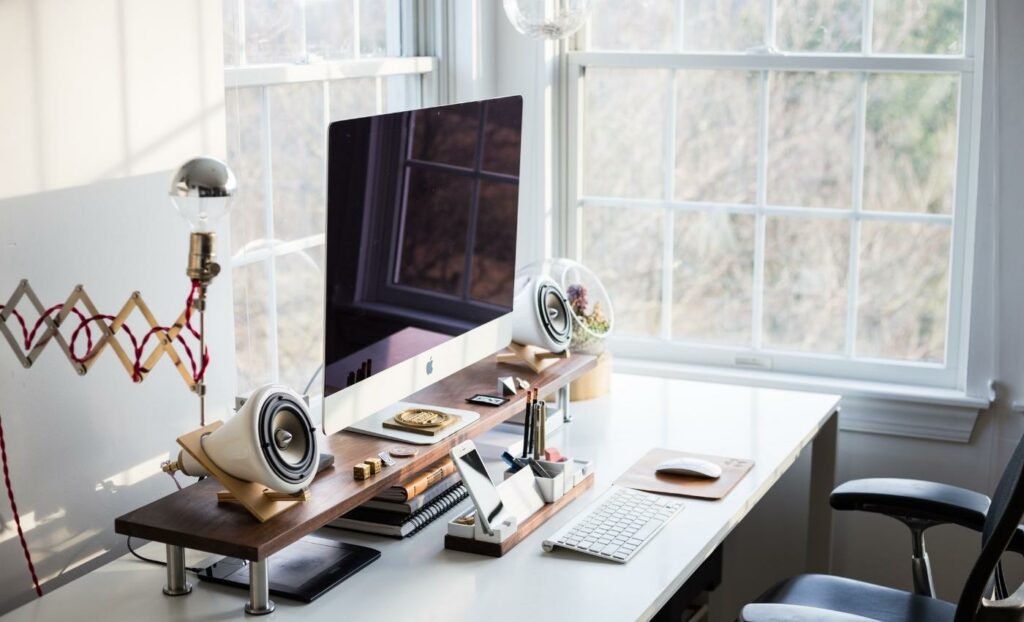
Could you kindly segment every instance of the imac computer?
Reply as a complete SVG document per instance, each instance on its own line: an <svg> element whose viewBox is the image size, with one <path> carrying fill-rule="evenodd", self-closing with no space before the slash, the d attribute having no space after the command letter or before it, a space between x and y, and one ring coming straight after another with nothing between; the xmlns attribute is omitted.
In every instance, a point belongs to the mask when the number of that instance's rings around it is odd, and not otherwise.
<svg viewBox="0 0 1024 622"><path fill-rule="evenodd" d="M379 412L415 392L509 345L515 272L522 113L522 97L515 96L335 122L330 125L328 139L323 433L332 434Z"/></svg>

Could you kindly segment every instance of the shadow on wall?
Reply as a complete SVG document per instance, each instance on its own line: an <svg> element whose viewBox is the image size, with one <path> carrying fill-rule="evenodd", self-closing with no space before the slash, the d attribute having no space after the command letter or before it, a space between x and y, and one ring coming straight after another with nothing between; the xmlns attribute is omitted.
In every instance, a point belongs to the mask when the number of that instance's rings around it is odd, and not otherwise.
<svg viewBox="0 0 1024 622"><path fill-rule="evenodd" d="M55 0L0 0L0 49L8 59L0 105L0 304L4 304L22 279L28 279L44 305L62 303L77 284L83 284L101 312L116 313L135 289L140 291L160 323L170 322L182 311L189 284L184 274L188 228L169 205L167 191L172 169L202 152L223 157L225 144L221 6L218 1L102 0L72 4ZM133 384L114 353L105 351L85 376L78 376L58 347L47 346L31 369L23 369L5 340L0 339L0 410L5 430L12 480L28 544L45 593L124 552L124 538L113 533L114 517L176 490L172 481L159 471L159 463L175 450L174 438L198 426L198 404L169 360L163 357L143 383ZM233 402L235 374L230 271L225 271L211 286L207 320L211 365L208 377L209 420L227 417ZM0 495L0 614L34 598L34 593L5 492ZM136 311L128 323L140 333L145 325ZM38 317L30 305L20 304L30 325ZM226 229L219 232L221 248L231 247ZM12 317L7 326L20 336L20 329Z"/></svg>
<svg viewBox="0 0 1024 622"><path fill-rule="evenodd" d="M5 88L0 108L0 198L67 187L170 168L182 159L203 153L222 154L224 149L222 32L220 3L107 0L71 4L49 0L2 0L0 8L0 48L7 48L15 66L5 73Z"/></svg>

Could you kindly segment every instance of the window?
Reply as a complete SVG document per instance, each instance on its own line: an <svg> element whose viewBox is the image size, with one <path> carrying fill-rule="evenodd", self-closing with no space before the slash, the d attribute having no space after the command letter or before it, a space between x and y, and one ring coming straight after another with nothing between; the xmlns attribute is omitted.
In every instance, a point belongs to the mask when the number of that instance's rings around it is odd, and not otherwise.
<svg viewBox="0 0 1024 622"><path fill-rule="evenodd" d="M616 348L628 356L650 358L652 351L678 361L942 386L962 384L967 289L964 283L972 205L970 194L980 89L974 0L772 0L645 0L600 3L569 55L567 182L568 213L563 223L565 252L578 257L602 277L616 304Z"/></svg>
<svg viewBox="0 0 1024 622"><path fill-rule="evenodd" d="M224 0L224 41L228 158L240 182L231 217L231 267L233 271L238 389L241 393L267 382L280 382L302 391L316 372L322 360L325 178L327 126L331 121L415 107L422 103L423 79L437 68L435 58L416 56L415 25L412 3L395 0Z"/></svg>

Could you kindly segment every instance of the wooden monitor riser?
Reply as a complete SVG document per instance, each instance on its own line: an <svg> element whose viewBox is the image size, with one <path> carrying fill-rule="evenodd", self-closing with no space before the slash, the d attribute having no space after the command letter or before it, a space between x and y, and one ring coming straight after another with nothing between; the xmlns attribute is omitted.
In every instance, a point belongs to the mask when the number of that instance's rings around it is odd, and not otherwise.
<svg viewBox="0 0 1024 622"><path fill-rule="evenodd" d="M576 355L566 359L559 359L539 373L519 370L490 357L406 398L415 402L468 409L480 413L479 421L434 445L415 447L419 453L410 458L395 458L397 464L366 480L354 481L351 471L355 465L395 445L395 441L343 431L329 436L321 449L335 455L335 465L318 474L311 485L309 499L301 503L290 503L291 507L266 522L259 522L240 504L218 503L218 494L223 488L213 477L196 483L128 513L115 520L115 531L121 534L258 562L304 537L392 486L404 481L430 464L446 456L454 445L484 433L522 410L526 391L521 391L502 406L491 407L467 403L466 398L478 393L493 393L497 377L516 373L545 395L554 393L592 369L597 362L594 356Z"/></svg>

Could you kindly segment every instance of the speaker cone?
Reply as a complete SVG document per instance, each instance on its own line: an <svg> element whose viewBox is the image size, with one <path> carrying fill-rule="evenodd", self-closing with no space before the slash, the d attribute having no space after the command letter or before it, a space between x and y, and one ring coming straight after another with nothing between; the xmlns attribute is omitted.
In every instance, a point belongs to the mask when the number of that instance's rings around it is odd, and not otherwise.
<svg viewBox="0 0 1024 622"><path fill-rule="evenodd" d="M304 405L288 394L277 393L265 401L260 412L259 431L259 440L269 467L277 476L288 482L300 482L308 477L316 468L317 458L313 451L315 430L308 416Z"/></svg>
<svg viewBox="0 0 1024 622"><path fill-rule="evenodd" d="M568 343L571 336L571 326L570 311L565 297L556 286L544 283L537 290L537 302L541 321L545 331L550 335L553 340L559 343Z"/></svg>

